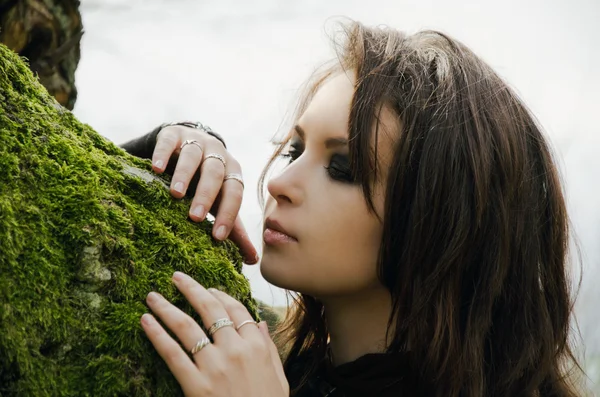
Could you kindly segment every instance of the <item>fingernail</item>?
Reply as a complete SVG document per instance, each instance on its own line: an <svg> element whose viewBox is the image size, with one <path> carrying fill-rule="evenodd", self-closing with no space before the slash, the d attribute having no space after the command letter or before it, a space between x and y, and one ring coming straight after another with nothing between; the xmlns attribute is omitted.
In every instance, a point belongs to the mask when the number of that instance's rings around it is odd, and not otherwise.
<svg viewBox="0 0 600 397"><path fill-rule="evenodd" d="M147 296L147 301L151 303L154 303L158 301L159 299L159 298L158 294L154 292L150 292Z"/></svg>
<svg viewBox="0 0 600 397"><path fill-rule="evenodd" d="M259 255L257 254L256 254L254 259L254 263L258 263L260 259Z"/></svg>
<svg viewBox="0 0 600 397"><path fill-rule="evenodd" d="M158 160L154 162L154 166L157 168L158 168L162 169L164 164L165 163L161 160Z"/></svg>
<svg viewBox="0 0 600 397"><path fill-rule="evenodd" d="M202 205L198 205L200 206L196 206L192 211L192 214L197 217L201 219L204 219L204 208Z"/></svg>
<svg viewBox="0 0 600 397"><path fill-rule="evenodd" d="M183 273L176 271L173 275L173 279L175 282L182 281L184 279L185 275Z"/></svg>
<svg viewBox="0 0 600 397"><path fill-rule="evenodd" d="M225 238L226 234L226 228L224 225L220 225L222 226L219 226L216 232L216 238L220 240L222 240Z"/></svg>
<svg viewBox="0 0 600 397"><path fill-rule="evenodd" d="M153 318L150 314L146 313L141 317L141 319L142 323L146 325L151 325L154 323L154 319Z"/></svg>
<svg viewBox="0 0 600 397"><path fill-rule="evenodd" d="M209 292L214 293L218 291L216 288L209 288L208 290Z"/></svg>
<svg viewBox="0 0 600 397"><path fill-rule="evenodd" d="M179 193L184 193L183 188L184 190L183 183L181 182L177 182L174 186L174 190L178 192Z"/></svg>

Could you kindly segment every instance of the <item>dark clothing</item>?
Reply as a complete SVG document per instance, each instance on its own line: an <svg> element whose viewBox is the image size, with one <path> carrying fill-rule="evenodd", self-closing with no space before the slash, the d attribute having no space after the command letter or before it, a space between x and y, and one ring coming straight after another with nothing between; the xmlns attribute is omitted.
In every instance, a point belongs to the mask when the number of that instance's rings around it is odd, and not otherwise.
<svg viewBox="0 0 600 397"><path fill-rule="evenodd" d="M146 159L151 159L154 149L156 145L156 140L157 136L161 129L161 125L149 133L129 141L119 146L134 156Z"/></svg>
<svg viewBox="0 0 600 397"><path fill-rule="evenodd" d="M367 354L353 361L334 368L327 357L322 360L316 372L300 390L292 397L380 397L423 396L428 395L418 389L418 377L411 373L407 353L389 354ZM122 144L121 147L129 153L138 157L151 159L156 143L156 139L160 126L150 133ZM307 363L308 353L294 363L289 372L288 378L292 389L296 387ZM176 157L172 157L165 172L172 175L176 164ZM188 189L188 194L193 194L199 175L196 175Z"/></svg>
<svg viewBox="0 0 600 397"><path fill-rule="evenodd" d="M382 397L423 396L427 395L422 389L417 376L411 372L409 362L409 355L405 353L388 354L380 353L376 354L367 354L351 362L333 368L328 357L322 360L316 372L293 397ZM306 359L299 359L297 364L292 365L288 380L292 389L297 387L302 367L306 365Z"/></svg>

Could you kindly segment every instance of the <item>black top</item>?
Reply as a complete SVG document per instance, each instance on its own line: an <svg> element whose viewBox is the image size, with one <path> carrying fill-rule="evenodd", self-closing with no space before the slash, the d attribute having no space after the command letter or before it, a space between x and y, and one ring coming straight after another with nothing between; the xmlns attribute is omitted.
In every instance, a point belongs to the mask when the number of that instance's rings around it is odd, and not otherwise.
<svg viewBox="0 0 600 397"><path fill-rule="evenodd" d="M424 396L428 394L419 389L418 377L411 373L408 354L404 353L391 354L380 353L378 354L367 354L351 362L333 368L328 358L324 358L320 363L316 372L309 380L293 397L379 397ZM151 159L156 143L156 138L161 128L157 128L147 134L122 144L121 147L129 153L138 157ZM288 378L291 388L295 388L299 381L298 377L302 375L304 366L309 355L305 354L294 363L289 372ZM172 157L165 172L172 175L176 162L176 157ZM198 178L197 174L188 188L188 194L193 194Z"/></svg>
<svg viewBox="0 0 600 397"><path fill-rule="evenodd" d="M427 394L410 367L408 353L374 353L362 356L354 361L334 367L328 358L324 358L320 363L316 372L293 397L366 397L375 396L379 397L426 396ZM297 387L303 368L306 364L306 359L300 358L297 363L292 365L288 377L291 389Z"/></svg>
<svg viewBox="0 0 600 397"><path fill-rule="evenodd" d="M147 159L151 159L154 149L156 145L156 138L162 127L163 126L159 126L148 133L144 135L129 141L119 146L130 154L142 158Z"/></svg>

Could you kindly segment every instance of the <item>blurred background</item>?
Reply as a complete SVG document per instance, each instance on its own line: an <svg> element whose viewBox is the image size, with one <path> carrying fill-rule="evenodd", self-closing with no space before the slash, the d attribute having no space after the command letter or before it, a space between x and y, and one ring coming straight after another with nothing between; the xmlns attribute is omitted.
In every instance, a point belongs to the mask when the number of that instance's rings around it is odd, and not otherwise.
<svg viewBox="0 0 600 397"><path fill-rule="evenodd" d="M490 64L520 94L544 127L555 150L564 181L574 233L573 273L576 279L582 274L576 305L577 320L584 341L586 370L598 389L600 374L600 289L594 287L600 280L600 128L597 121L600 111L598 66L600 62L600 2L596 0L463 1L453 0L305 0L301 1L243 0L83 0L80 7L84 31L80 46L81 58L75 74L78 95L67 92L76 116L117 144L146 133L164 121L197 120L209 125L224 136L232 153L243 165L246 187L241 215L256 246L261 247L261 214L256 188L258 177L272 150L269 140L285 128L284 119L292 111L298 88L316 67L334 56L329 34L342 16L373 25L387 24L411 33L424 28L441 30L462 41ZM263 281L258 266L245 266L244 272L249 279L256 297L274 306L286 306L285 293ZM0 8L8 2L0 0Z"/></svg>

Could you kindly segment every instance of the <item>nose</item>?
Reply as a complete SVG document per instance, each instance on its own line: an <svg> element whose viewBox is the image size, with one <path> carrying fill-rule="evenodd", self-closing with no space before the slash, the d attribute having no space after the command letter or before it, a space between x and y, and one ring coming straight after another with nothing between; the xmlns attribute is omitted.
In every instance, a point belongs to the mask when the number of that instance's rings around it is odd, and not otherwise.
<svg viewBox="0 0 600 397"><path fill-rule="evenodd" d="M280 205L286 203L296 205L300 204L303 196L302 189L300 182L303 178L299 174L300 168L297 162L288 166L278 175L270 179L267 185L267 189L269 193Z"/></svg>

